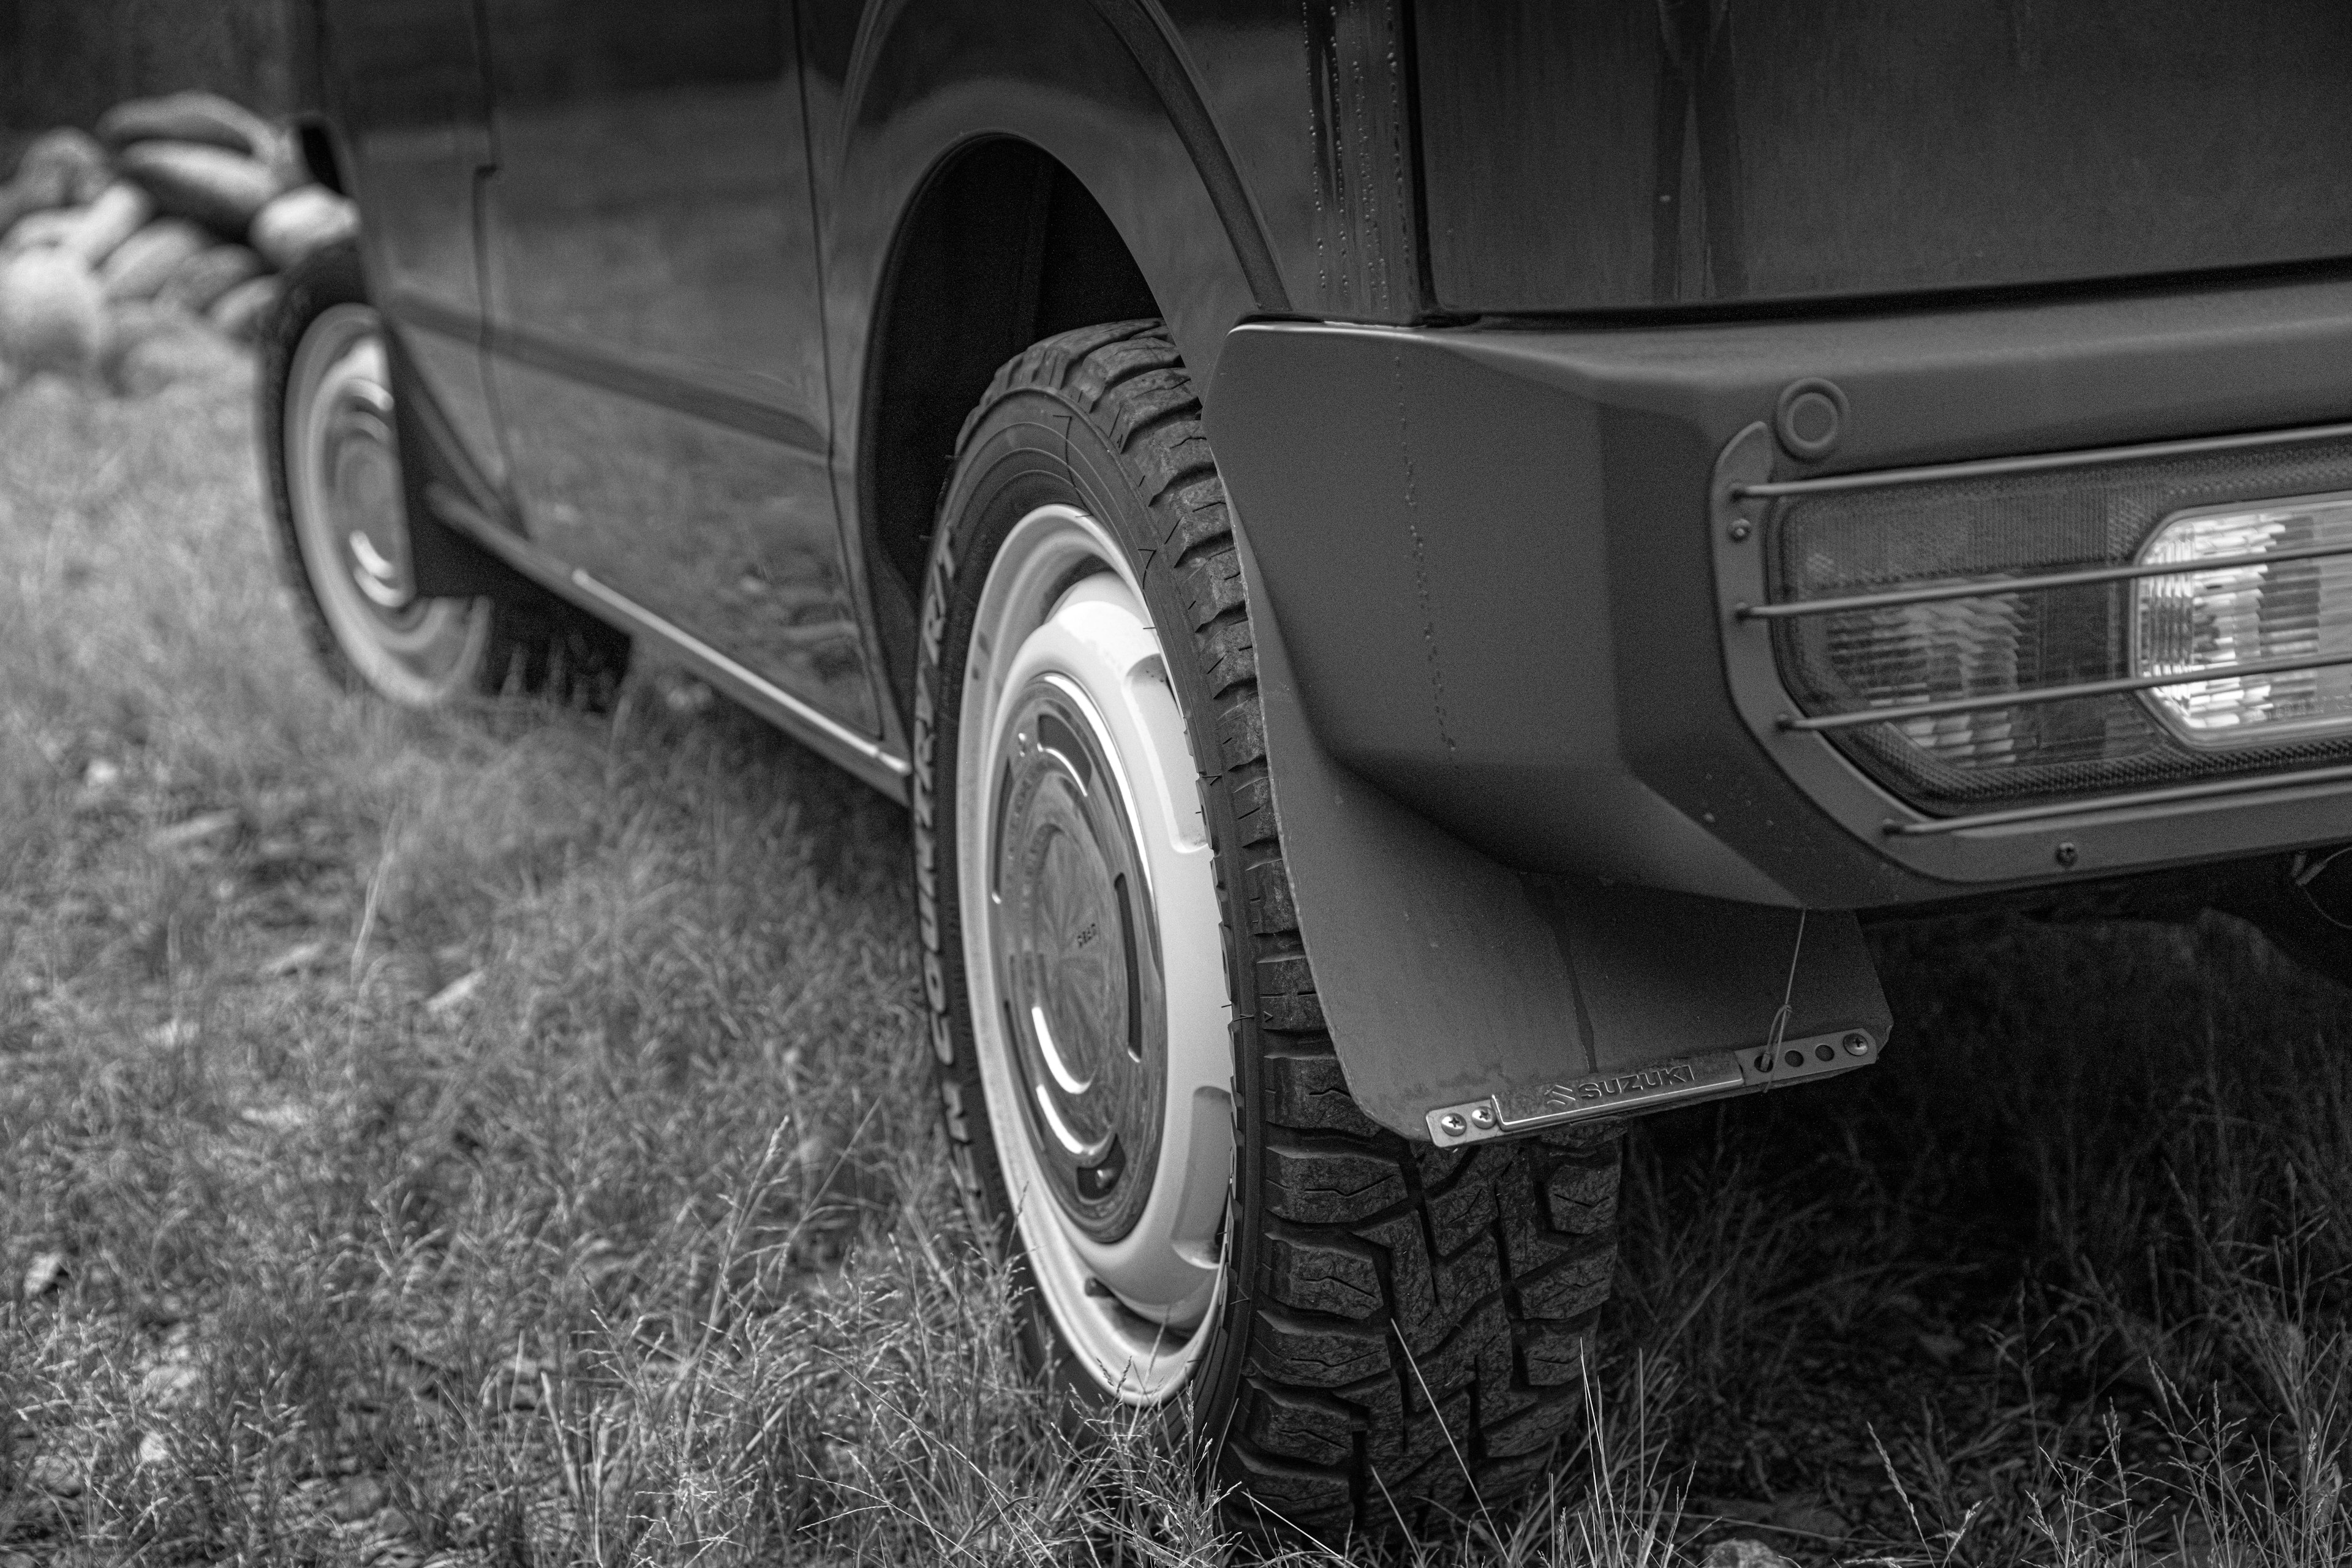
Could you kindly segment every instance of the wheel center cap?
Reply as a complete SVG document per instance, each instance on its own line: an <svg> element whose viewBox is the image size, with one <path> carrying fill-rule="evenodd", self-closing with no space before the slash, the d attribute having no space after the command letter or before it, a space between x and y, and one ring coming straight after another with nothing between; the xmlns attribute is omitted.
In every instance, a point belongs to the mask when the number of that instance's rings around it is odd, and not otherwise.
<svg viewBox="0 0 2352 1568"><path fill-rule="evenodd" d="M1149 892L1128 815L1094 722L1075 689L1049 676L1034 683L1013 708L992 853L991 913L1007 1037L1013 1043L1032 1139L1056 1201L1080 1228L1101 1241L1115 1240L1131 1228L1143 1209L1158 1159L1164 1100L1164 1005Z"/></svg>

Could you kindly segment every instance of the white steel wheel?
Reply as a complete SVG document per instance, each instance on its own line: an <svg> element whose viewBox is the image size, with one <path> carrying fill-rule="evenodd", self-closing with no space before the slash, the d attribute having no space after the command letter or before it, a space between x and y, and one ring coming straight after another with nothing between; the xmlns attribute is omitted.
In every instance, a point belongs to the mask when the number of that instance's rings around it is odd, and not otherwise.
<svg viewBox="0 0 2352 1568"><path fill-rule="evenodd" d="M339 303L321 310L304 332L293 354L285 395L283 434L287 502L301 564L327 626L353 672L370 688L405 707L432 707L475 689L490 644L492 606L488 599L421 598L415 594L382 324L375 311L362 304Z"/></svg>
<svg viewBox="0 0 2352 1568"><path fill-rule="evenodd" d="M957 885L977 1066L1021 1244L1042 1306L1085 1371L1128 1404L1158 1405L1181 1386L1210 1338L1222 1288L1233 1149L1230 1017L1215 875L1185 724L1139 584L1105 527L1075 508L1056 503L1027 512L1004 539L982 588L966 669L956 759Z"/></svg>

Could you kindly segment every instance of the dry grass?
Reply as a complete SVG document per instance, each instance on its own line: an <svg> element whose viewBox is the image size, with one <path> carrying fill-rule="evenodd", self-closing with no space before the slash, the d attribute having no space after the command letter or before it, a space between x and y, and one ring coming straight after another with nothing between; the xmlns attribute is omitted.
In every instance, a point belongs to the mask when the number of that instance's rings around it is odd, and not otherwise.
<svg viewBox="0 0 2352 1568"><path fill-rule="evenodd" d="M187 385L124 404L41 381L0 402L0 1561L485 1563L1181 1563L1229 1552L1176 1468L1131 1431L1068 1432L1015 1366L1004 1281L961 1214L935 1137L916 1019L900 815L787 742L650 672L609 722L519 708L427 721L347 699L311 673L267 557L241 384ZM1632 1142L1625 1266L1590 1444L1563 1457L1552 1494L1413 1553L1430 1563L1667 1568L1736 1533L1817 1562L2313 1564L2345 1561L2346 1285L2352 1258L2352 1090L2344 994L2289 969L2245 930L2216 918L2191 929L1948 922L1881 939L1900 1047L1885 1067L1840 1085L1647 1121Z"/></svg>

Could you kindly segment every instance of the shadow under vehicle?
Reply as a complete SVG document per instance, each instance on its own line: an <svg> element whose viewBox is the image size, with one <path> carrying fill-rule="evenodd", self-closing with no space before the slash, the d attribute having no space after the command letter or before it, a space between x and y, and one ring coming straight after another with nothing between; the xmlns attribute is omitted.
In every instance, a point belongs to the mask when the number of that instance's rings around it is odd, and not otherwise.
<svg viewBox="0 0 2352 1568"><path fill-rule="evenodd" d="M1889 1044L1862 923L1978 903L2163 912L2226 902L2317 963L2342 967L2352 783L2352 12L2284 0L2222 33L2186 5L1602 3L1203 0L321 0L309 160L362 209L362 237L294 275L267 349L266 450L289 571L324 656L356 683L420 706L519 686L596 700L647 640L910 809L930 1046L961 1179L1021 1259L1036 1364L1081 1399L1160 1409L1248 1525L1371 1531L1502 1498L1541 1469L1582 1408L1581 1360L1612 1271L1617 1130L1627 1115L1865 1068Z"/></svg>

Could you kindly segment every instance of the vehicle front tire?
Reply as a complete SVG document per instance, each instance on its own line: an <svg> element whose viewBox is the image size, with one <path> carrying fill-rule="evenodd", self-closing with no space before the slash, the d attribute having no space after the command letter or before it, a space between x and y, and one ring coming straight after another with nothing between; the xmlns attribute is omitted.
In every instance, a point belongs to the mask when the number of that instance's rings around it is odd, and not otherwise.
<svg viewBox="0 0 2352 1568"><path fill-rule="evenodd" d="M317 656L340 683L416 710L511 692L600 708L608 702L628 664L630 639L579 609L523 581L495 595L463 598L420 597L412 588L407 522L383 322L368 300L358 249L348 241L323 247L287 274L278 304L261 335L259 388L265 478L273 506L280 565Z"/></svg>
<svg viewBox="0 0 2352 1568"><path fill-rule="evenodd" d="M1022 1285L1027 1349L1042 1373L1084 1405L1148 1406L1201 1458L1239 1529L1381 1535L1496 1506L1537 1476L1582 1415L1584 1355L1614 1267L1618 1152L1613 1128L1443 1151L1379 1127L1348 1096L1298 931L1265 752L1248 602L1223 494L1185 367L1157 321L1084 328L1039 343L1005 365L964 426L926 571L915 691L914 832L930 1038L960 1177L983 1220L1007 1237Z"/></svg>

